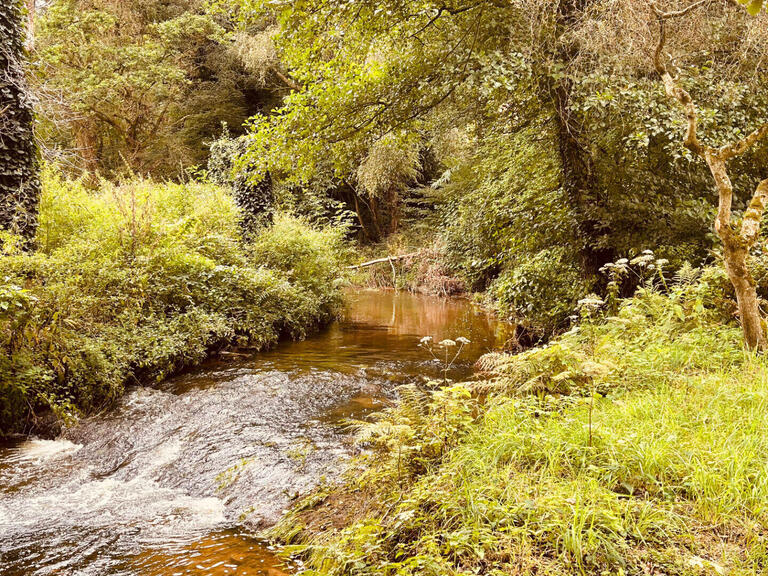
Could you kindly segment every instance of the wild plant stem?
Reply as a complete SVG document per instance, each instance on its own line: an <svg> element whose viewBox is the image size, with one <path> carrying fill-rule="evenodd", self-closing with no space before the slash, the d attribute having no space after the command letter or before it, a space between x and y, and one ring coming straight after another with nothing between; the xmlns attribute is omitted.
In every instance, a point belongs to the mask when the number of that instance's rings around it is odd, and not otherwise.
<svg viewBox="0 0 768 576"><path fill-rule="evenodd" d="M591 392L590 402L589 409L589 433L588 446L591 448L593 444L593 425L592 423L593 419L594 397L594 388Z"/></svg>

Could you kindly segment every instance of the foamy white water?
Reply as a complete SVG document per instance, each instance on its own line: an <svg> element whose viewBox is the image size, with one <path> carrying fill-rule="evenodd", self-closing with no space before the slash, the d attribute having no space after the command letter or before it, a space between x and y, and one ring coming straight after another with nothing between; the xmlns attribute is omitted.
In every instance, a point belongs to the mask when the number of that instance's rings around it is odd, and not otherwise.
<svg viewBox="0 0 768 576"><path fill-rule="evenodd" d="M227 574L231 565L253 576L279 574L264 547L240 533L274 523L296 496L312 489L324 477L331 480L352 451L341 420L363 416L390 398L397 384L418 379L438 368L417 344L421 336L449 337L468 336L474 345L453 372L466 375L475 359L493 345L494 324L466 304L404 295L362 295L358 308L353 306L345 322L308 341L282 344L276 351L231 361L215 362L155 388L132 389L111 413L85 420L58 440L29 440L0 445L0 575L5 576L166 576L179 572L190 575Z"/></svg>

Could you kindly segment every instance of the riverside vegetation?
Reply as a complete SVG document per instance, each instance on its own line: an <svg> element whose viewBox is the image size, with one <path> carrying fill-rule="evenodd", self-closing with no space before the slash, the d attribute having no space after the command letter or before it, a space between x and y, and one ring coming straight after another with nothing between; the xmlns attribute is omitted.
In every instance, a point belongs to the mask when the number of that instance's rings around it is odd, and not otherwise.
<svg viewBox="0 0 768 576"><path fill-rule="evenodd" d="M6 236L0 266L0 329L3 351L0 361L0 430L22 431L51 425L50 411L65 421L79 414L97 411L118 397L127 383L156 381L184 367L204 360L212 351L228 345L257 349L273 345L282 334L299 339L331 319L340 296L338 274L344 251L343 229L328 227L320 232L298 218L278 215L273 225L247 243L242 242L237 208L226 190L206 183L164 184L136 180L119 185L104 183L96 193L86 189L81 181L64 179L52 169L45 172L37 235L38 249L32 253L16 250L13 238Z"/></svg>
<svg viewBox="0 0 768 576"><path fill-rule="evenodd" d="M738 327L727 322L733 306L723 271L686 269L663 293L649 282L613 310L599 299L584 299L582 323L549 344L517 355L491 354L479 361L484 374L472 382L402 388L400 404L378 415L372 423L358 423L358 440L366 450L344 485L314 494L291 512L273 531L308 568L305 574L341 575L580 574L759 575L768 570L768 540L765 533L768 486L764 475L768 445L765 408L768 397L768 366L764 357L744 351Z"/></svg>
<svg viewBox="0 0 768 576"><path fill-rule="evenodd" d="M604 575L749 576L768 573L768 341L763 310L768 294L768 237L761 226L768 199L768 13L766 0L104 0L11 1L0 15L0 433L46 431L109 407L130 383L153 383L226 347L261 349L286 336L300 339L332 319L345 282L423 290L444 296L466 292L516 327L504 349L482 357L474 380L419 382L400 388L396 404L365 422L353 422L361 451L344 482L306 496L270 532L308 575ZM437 361L449 363L461 334L423 335ZM346 274L344 267L380 257L383 264Z"/></svg>

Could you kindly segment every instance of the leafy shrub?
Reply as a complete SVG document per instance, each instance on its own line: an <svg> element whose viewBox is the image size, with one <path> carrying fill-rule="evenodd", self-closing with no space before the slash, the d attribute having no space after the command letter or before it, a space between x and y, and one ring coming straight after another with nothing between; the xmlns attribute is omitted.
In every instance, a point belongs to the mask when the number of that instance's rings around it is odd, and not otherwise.
<svg viewBox="0 0 768 576"><path fill-rule="evenodd" d="M483 289L504 270L508 270L537 254L541 249L574 246L575 216L569 211L559 180L559 159L549 151L556 145L553 132L543 117L534 121L530 127L512 135L501 133L488 138L475 158L452 171L449 181L438 193L449 262L461 272L473 289Z"/></svg>
<svg viewBox="0 0 768 576"><path fill-rule="evenodd" d="M565 250L554 248L541 251L533 257L524 260L514 268L504 271L493 283L490 288L490 293L501 313L516 320L519 324L528 329L535 335L542 336L551 335L566 326L568 316L572 313L577 302L589 289L589 282L584 279L578 266Z"/></svg>
<svg viewBox="0 0 768 576"><path fill-rule="evenodd" d="M550 152L556 148L556 138L544 114L518 133L512 134L499 133L487 138L476 158L453 171L447 184L438 193L445 232L446 260L475 290L488 289L494 306L504 315L518 322L536 337L547 336L564 327L576 301L591 289L594 279L586 277L580 266L579 247L574 235L576 220L560 184L560 167L558 158Z"/></svg>
<svg viewBox="0 0 768 576"><path fill-rule="evenodd" d="M338 271L340 263L340 257L344 252L344 228L340 227L327 229L320 231L314 229L306 222L293 217L281 216L276 219L273 226L255 239L250 247L251 255L254 262L267 267L284 271L289 279L302 286L319 291L326 287L338 284Z"/></svg>
<svg viewBox="0 0 768 576"><path fill-rule="evenodd" d="M666 385L683 371L719 367L723 369L741 362L742 354L738 347L737 329L727 324L719 298L719 268L690 272L687 279L678 279L666 295L649 285L640 288L633 298L623 300L616 314L603 319L589 318L550 344L514 355L492 354L481 359L480 365L486 371L494 372L500 377L484 385L484 390L492 389L518 393L550 393L582 395L595 391L606 395L618 389L631 389ZM713 278L717 280L715 287L710 284Z"/></svg>
<svg viewBox="0 0 768 576"><path fill-rule="evenodd" d="M118 397L127 382L161 379L180 368L203 360L214 348L230 344L259 348L271 345L283 334L298 338L332 317L338 296L336 279L343 250L343 229L313 230L304 222L283 215L274 228L265 229L250 248L239 237L238 212L230 196L222 188L194 183L161 185L137 180L117 187L104 183L99 193L90 193L77 181L64 180L50 170L46 171L36 254L10 253L0 258L0 361L0 431L18 430L40 423L37 418L51 409L62 414L95 411Z"/></svg>

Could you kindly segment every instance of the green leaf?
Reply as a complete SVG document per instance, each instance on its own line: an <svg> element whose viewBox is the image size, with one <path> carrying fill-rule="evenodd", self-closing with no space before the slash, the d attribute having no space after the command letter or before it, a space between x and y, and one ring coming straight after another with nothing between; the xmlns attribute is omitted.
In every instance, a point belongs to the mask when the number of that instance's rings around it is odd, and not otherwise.
<svg viewBox="0 0 768 576"><path fill-rule="evenodd" d="M747 8L748 13L754 16L758 15L763 8L764 0L739 0L740 3L746 5L746 10Z"/></svg>

